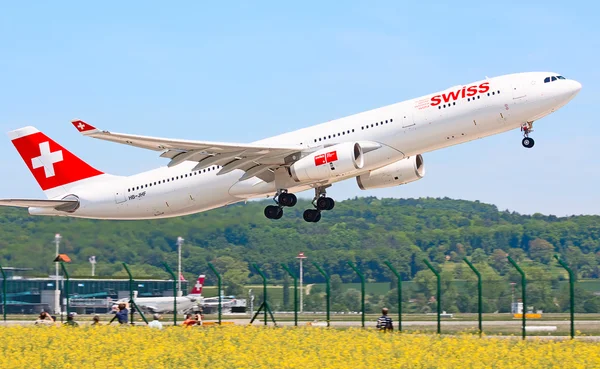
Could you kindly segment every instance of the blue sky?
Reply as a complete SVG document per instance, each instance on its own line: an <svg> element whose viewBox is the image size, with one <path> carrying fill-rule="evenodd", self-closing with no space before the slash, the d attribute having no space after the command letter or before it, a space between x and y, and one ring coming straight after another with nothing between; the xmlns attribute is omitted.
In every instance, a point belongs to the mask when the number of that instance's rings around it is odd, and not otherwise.
<svg viewBox="0 0 600 369"><path fill-rule="evenodd" d="M0 132L28 125L34 125L93 165L112 174L126 175L167 164L156 153L82 137L70 126L70 119L80 118L102 128L129 133L202 140L248 142L430 93L490 76L527 71L554 71L583 83L583 90L569 105L535 124L535 149L523 149L518 130L424 155L427 177L406 186L362 192L353 180L336 185L328 192L337 199L367 195L386 197L445 197L478 200L523 213L578 214L600 214L599 168L600 135L595 110L598 98L600 34L597 23L600 6L594 2L538 2L504 1L496 5L485 2L358 2L284 2L203 4L199 2L101 2L39 2L4 2L0 18ZM7 137L0 146L0 163L8 178L0 183L0 197L43 197L42 193Z"/></svg>

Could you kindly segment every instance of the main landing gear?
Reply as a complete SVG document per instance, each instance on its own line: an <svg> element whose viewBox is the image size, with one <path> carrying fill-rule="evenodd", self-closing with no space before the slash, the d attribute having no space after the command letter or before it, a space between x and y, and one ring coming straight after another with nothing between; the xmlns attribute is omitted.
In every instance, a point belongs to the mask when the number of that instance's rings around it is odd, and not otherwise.
<svg viewBox="0 0 600 369"><path fill-rule="evenodd" d="M312 203L315 209L308 209L303 213L303 217L306 222L316 222L320 221L321 217L321 211L331 210L335 207L335 202L332 198L326 197L326 189L322 187L316 187L315 190L315 196Z"/></svg>
<svg viewBox="0 0 600 369"><path fill-rule="evenodd" d="M522 145L527 148L531 148L533 147L535 143L534 139L529 137L529 133L533 131L533 122L527 122L523 124L522 123L521 130L523 133L524 137L522 141Z"/></svg>
<svg viewBox="0 0 600 369"><path fill-rule="evenodd" d="M274 198L274 200L278 205L272 205L265 207L264 214L268 219L280 219L283 215L283 207L292 207L296 205L297 201L297 197L293 194L287 192L287 190L280 190Z"/></svg>

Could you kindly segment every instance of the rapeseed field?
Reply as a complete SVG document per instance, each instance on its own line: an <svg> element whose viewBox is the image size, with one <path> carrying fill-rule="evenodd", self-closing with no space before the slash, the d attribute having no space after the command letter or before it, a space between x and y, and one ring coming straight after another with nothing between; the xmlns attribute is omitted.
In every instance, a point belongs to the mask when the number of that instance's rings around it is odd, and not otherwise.
<svg viewBox="0 0 600 369"><path fill-rule="evenodd" d="M0 369L73 368L125 369L138 368L368 368L552 368L600 368L600 345L594 342L566 341L521 340L508 338L480 338L475 335L441 336L413 334L381 333L374 330L352 329L343 330L308 327L298 328L272 328L245 326L206 327L190 328L170 327L160 331L144 327L103 326L97 327L0 327Z"/></svg>

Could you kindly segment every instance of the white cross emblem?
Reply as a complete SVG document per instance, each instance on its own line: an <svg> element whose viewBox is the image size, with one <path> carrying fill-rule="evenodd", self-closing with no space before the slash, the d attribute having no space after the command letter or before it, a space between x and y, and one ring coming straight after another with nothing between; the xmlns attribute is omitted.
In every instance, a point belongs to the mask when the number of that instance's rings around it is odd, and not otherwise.
<svg viewBox="0 0 600 369"><path fill-rule="evenodd" d="M32 158L32 163L33 169L36 169L42 167L44 168L46 178L53 177L55 174L54 168L54 164L63 161L63 156L62 149L54 152L50 152L49 143L48 141L39 144L40 153L39 157Z"/></svg>
<svg viewBox="0 0 600 369"><path fill-rule="evenodd" d="M77 127L80 129L78 130L83 130L86 126L83 122L80 122Z"/></svg>
<svg viewBox="0 0 600 369"><path fill-rule="evenodd" d="M199 282L197 282L194 287L197 289L200 289L202 287L202 283L201 285Z"/></svg>

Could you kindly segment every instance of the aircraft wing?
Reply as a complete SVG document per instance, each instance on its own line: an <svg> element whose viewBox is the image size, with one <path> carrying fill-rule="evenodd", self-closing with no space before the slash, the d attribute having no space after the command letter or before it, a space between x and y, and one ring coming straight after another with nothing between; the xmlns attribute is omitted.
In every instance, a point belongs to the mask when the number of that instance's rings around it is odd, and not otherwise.
<svg viewBox="0 0 600 369"><path fill-rule="evenodd" d="M186 161L195 161L199 164L192 170L200 170L215 165L222 167L218 175L226 174L236 169L243 169L246 173L240 180L246 179L255 176L282 165L289 163L293 154L302 151L303 147L299 145L280 146L228 143L162 138L119 133L101 130L81 120L75 120L71 122L79 132L86 136L156 151L164 151L160 156L171 159L167 166L171 167Z"/></svg>
<svg viewBox="0 0 600 369"><path fill-rule="evenodd" d="M34 199L0 199L0 206L28 207L35 207L54 208L58 210L70 211L71 210L79 205L79 200L56 200Z"/></svg>

